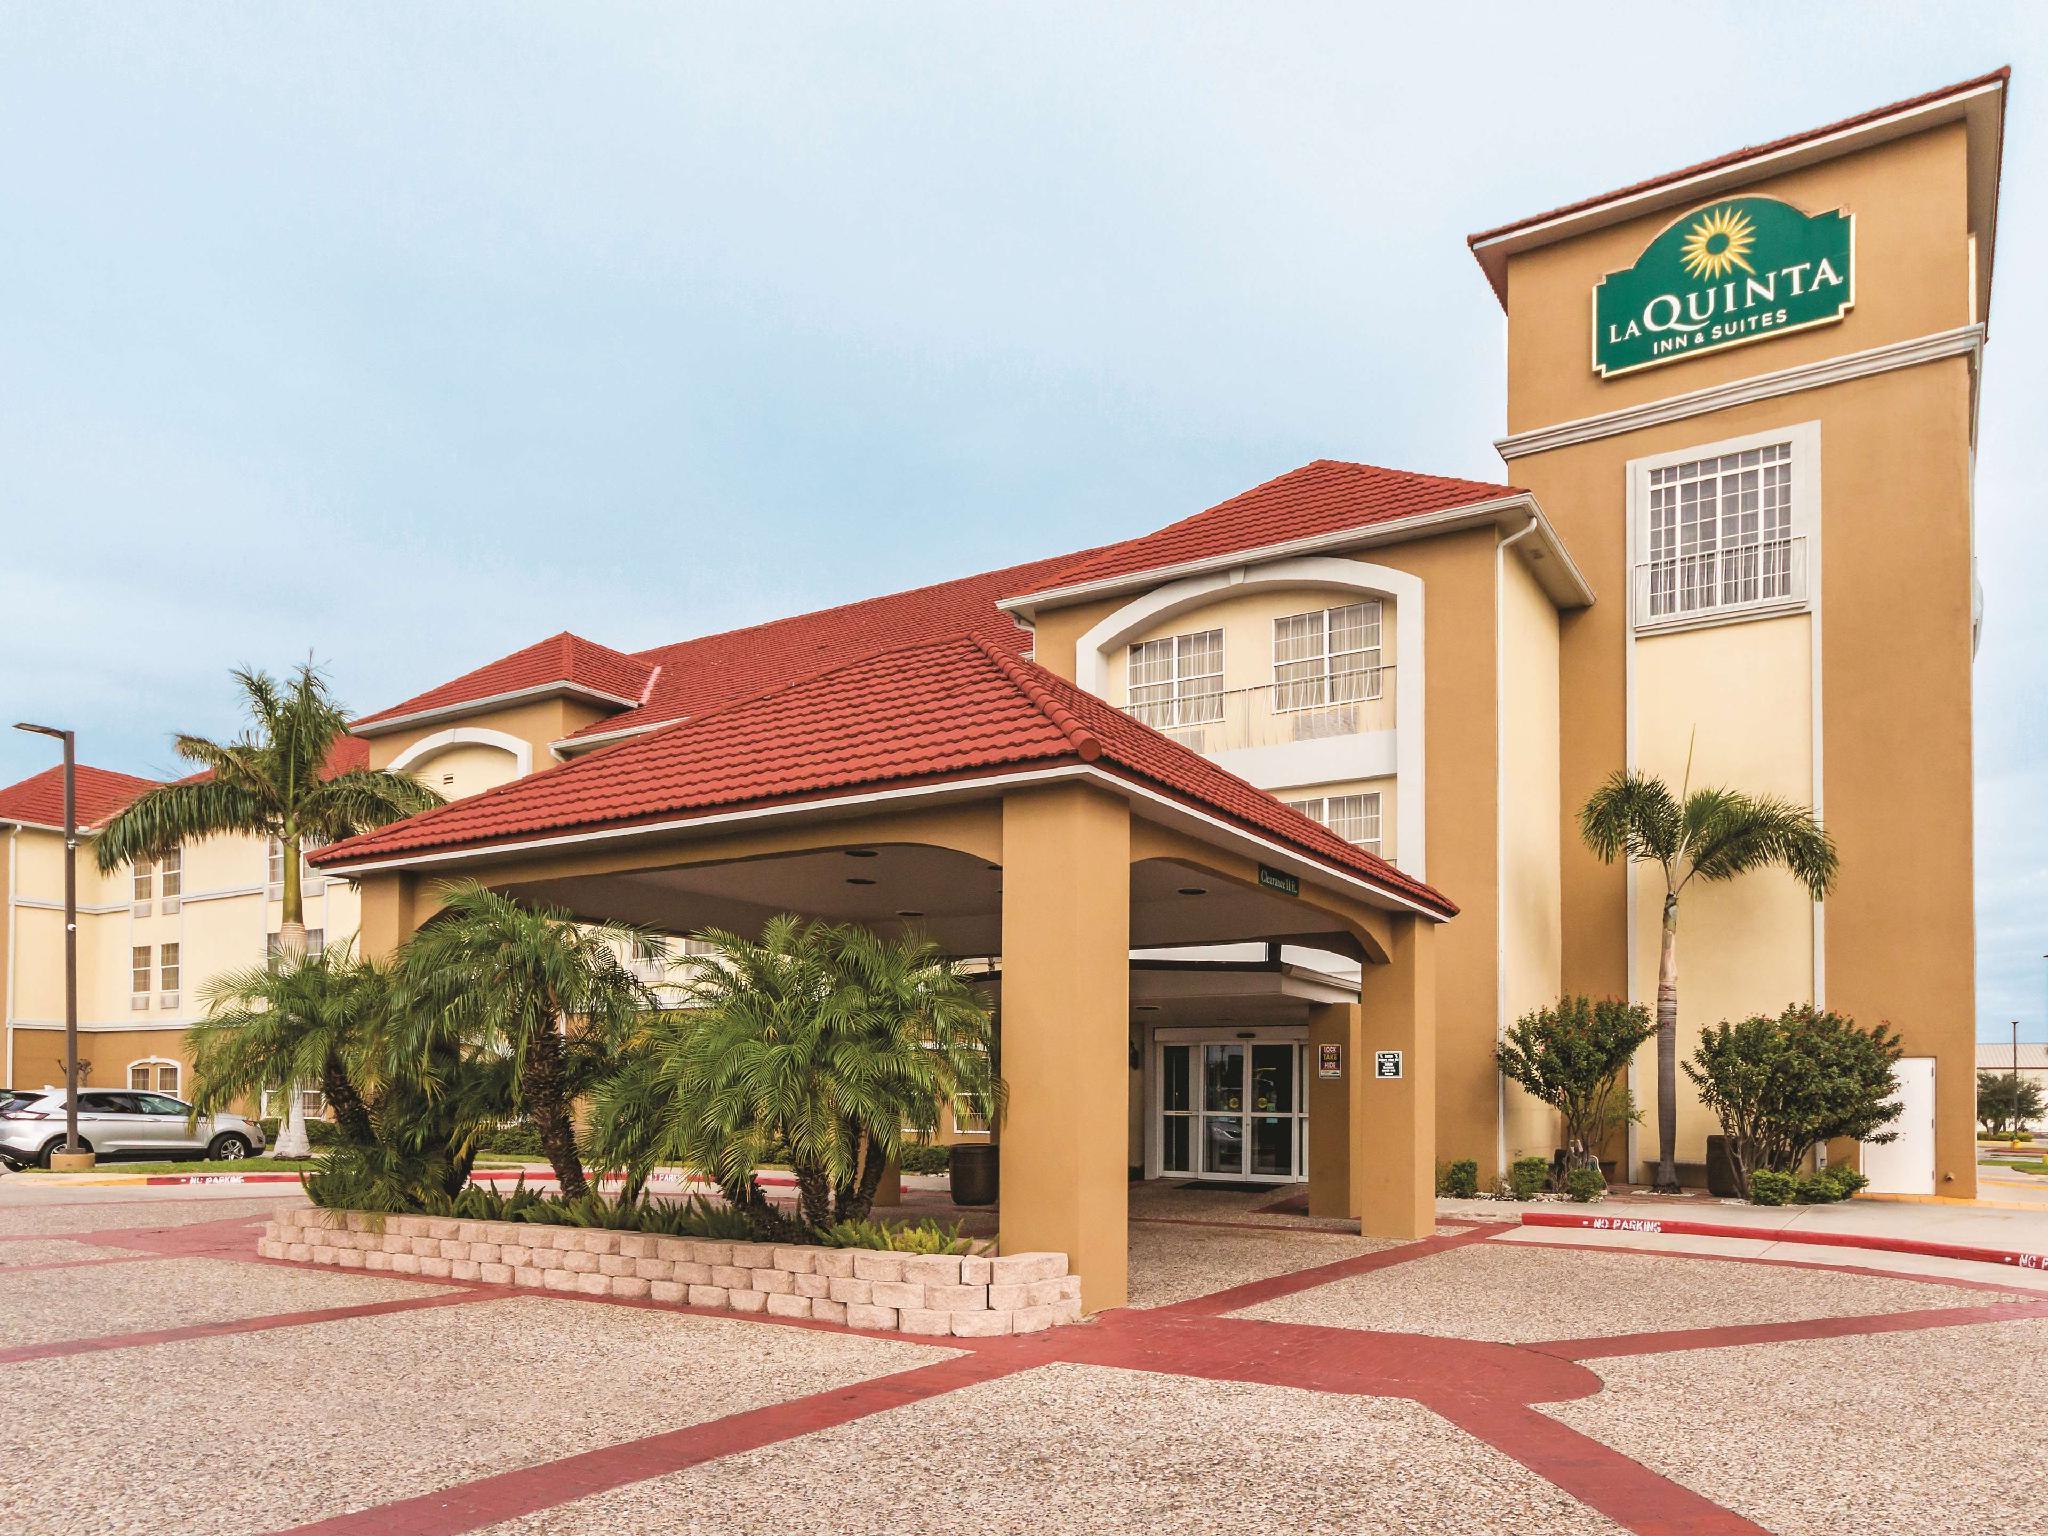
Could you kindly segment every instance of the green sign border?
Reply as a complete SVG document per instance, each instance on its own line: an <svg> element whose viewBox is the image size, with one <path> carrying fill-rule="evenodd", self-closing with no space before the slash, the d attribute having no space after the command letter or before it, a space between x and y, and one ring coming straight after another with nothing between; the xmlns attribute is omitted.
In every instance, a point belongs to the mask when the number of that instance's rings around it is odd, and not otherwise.
<svg viewBox="0 0 2048 1536"><path fill-rule="evenodd" d="M1591 368L1603 381L1623 377L1652 368L1690 360L1844 320L1855 306L1857 282L1856 215L1842 206L1810 212L1790 200L1756 192L1737 192L1695 204L1672 218L1645 242L1631 263L1604 273L1592 286L1587 297ZM1633 274L1651 249L1681 224L1721 206L1746 201L1765 201L1779 204L1809 221L1830 213L1840 215L1847 225L1848 296L1833 314L1694 349L1684 350L1611 369L1601 363L1599 291L1612 279Z"/></svg>

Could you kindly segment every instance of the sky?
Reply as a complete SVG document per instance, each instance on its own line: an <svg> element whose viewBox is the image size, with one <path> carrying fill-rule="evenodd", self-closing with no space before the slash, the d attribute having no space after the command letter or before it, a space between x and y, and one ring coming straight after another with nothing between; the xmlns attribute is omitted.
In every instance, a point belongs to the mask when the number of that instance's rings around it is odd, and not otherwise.
<svg viewBox="0 0 2048 1536"><path fill-rule="evenodd" d="M2039 5L1297 5L784 5L0 4L0 714L75 726L84 761L150 775L178 771L168 734L239 731L227 669L320 660L349 706L366 713L562 628L627 650L1116 539L1162 525L1317 456L1503 479L1504 319L1463 242L1468 232L2008 64L2014 67L1977 481L1986 622L1975 678L1980 1034L2048 1040L2048 776L2042 758L2048 521L2026 460L2048 414L2048 209L2048 17ZM47 765L47 742L0 730L0 783Z"/></svg>

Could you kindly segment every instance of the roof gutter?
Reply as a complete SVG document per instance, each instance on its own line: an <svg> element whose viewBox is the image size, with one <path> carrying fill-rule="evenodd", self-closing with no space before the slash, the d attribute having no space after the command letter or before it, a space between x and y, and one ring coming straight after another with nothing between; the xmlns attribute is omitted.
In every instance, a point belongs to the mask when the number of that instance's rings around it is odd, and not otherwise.
<svg viewBox="0 0 2048 1536"><path fill-rule="evenodd" d="M1415 516L1251 548L998 600L998 609L1030 619L1041 609L1153 587L1181 578L1299 556L1355 548L1372 548L1413 538L1489 525L1505 528L1510 514L1533 515L1547 553L1555 557L1556 581L1545 580L1546 589L1564 606L1589 606L1595 594L1530 492L1518 493Z"/></svg>

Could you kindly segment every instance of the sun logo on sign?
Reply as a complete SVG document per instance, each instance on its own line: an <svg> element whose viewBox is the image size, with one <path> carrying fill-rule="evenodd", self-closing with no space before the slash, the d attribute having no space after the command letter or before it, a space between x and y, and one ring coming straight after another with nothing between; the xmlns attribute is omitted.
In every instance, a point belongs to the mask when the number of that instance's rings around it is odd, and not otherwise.
<svg viewBox="0 0 2048 1536"><path fill-rule="evenodd" d="M1743 214L1730 206L1708 212L1689 232L1680 247L1681 265L1691 278L1718 281L1737 267L1753 274L1754 270L1746 258L1755 243L1755 225Z"/></svg>

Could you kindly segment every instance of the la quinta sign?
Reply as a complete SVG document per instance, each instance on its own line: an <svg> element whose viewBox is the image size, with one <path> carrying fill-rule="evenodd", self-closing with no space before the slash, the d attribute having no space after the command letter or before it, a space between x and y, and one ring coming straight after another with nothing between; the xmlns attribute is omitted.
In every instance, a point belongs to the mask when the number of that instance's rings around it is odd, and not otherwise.
<svg viewBox="0 0 2048 1536"><path fill-rule="evenodd" d="M1704 205L1675 220L1648 244L1632 267L1607 274L1593 289L1593 364L1603 378L1841 319L1853 304L1853 214L1838 210L1808 215L1782 200L1743 196Z"/></svg>

